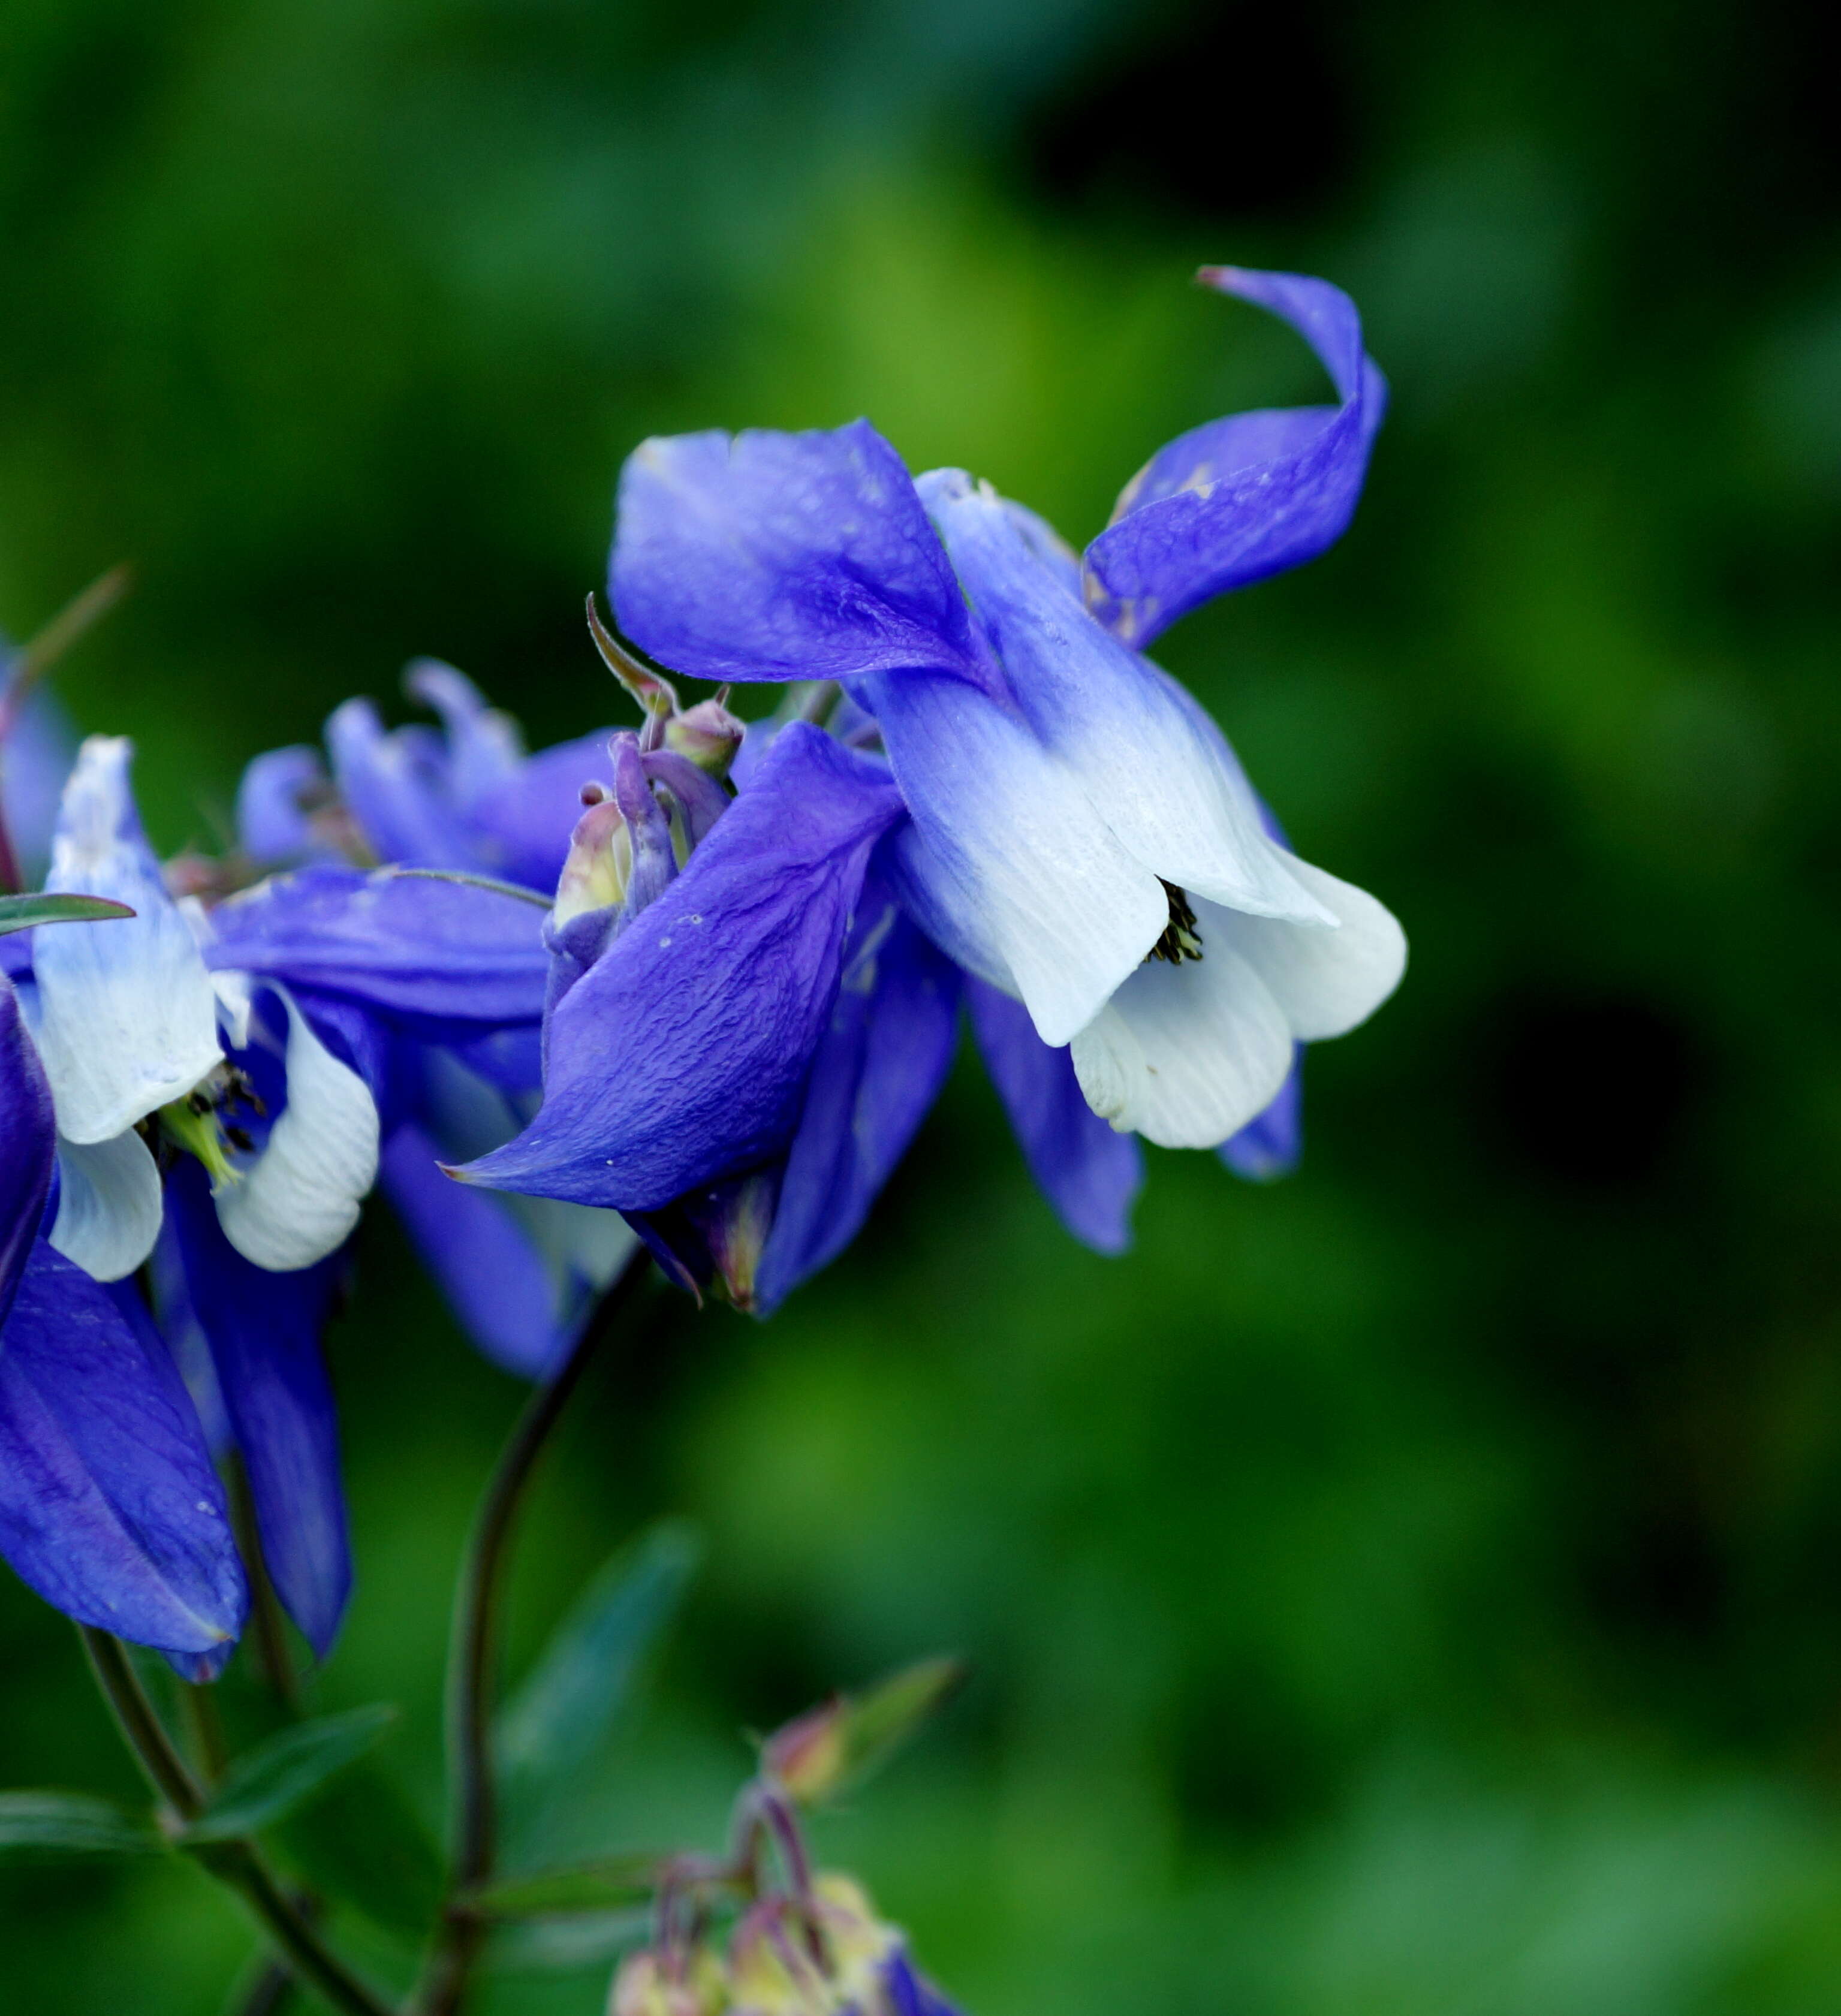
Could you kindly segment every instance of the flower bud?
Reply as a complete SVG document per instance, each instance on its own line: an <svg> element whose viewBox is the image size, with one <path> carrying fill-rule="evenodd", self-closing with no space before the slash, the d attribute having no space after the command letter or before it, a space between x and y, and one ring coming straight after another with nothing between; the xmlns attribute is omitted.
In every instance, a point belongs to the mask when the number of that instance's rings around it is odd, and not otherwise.
<svg viewBox="0 0 1841 2016"><path fill-rule="evenodd" d="M708 1949L700 1946L688 1953L643 1949L626 1957L615 1976L608 2003L608 2016L717 2016L725 2006L726 1990L721 1965Z"/></svg>
<svg viewBox="0 0 1841 2016"><path fill-rule="evenodd" d="M902 1669L856 1696L837 1695L769 1737L762 1748L762 1769L789 1797L802 1804L820 1803L865 1777L917 1730L957 1687L965 1675L963 1663L950 1658L936 1658Z"/></svg>
<svg viewBox="0 0 1841 2016"><path fill-rule="evenodd" d="M717 697L698 702L683 713L672 715L664 724L664 747L687 759L712 777L720 779L726 778L744 738L745 725Z"/></svg>

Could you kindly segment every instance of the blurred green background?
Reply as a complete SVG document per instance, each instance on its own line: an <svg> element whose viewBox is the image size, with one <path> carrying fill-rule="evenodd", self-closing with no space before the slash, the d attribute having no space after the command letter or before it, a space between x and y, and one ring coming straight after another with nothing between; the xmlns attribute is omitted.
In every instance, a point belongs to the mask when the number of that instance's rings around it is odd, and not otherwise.
<svg viewBox="0 0 1841 2016"><path fill-rule="evenodd" d="M909 1656L957 1647L978 1673L939 1730L824 1831L974 2016L1807 2016L1841 2009L1841 264L1832 27L1818 10L1720 0L1124 5L1117 0L11 0L0 16L0 628L23 635L103 567L132 557L140 586L58 675L81 725L133 734L156 838L211 841L243 761L367 690L394 709L405 658L447 656L550 740L609 712L579 609L602 571L618 462L648 432L873 417L915 466L967 465L1085 539L1133 468L1174 431L1234 407L1321 396L1310 360L1278 326L1187 285L1204 259L1320 272L1355 292L1395 399L1355 529L1327 560L1190 618L1161 653L1212 706L1304 853L1385 896L1414 940L1408 983L1371 1029L1312 1057L1306 1167L1274 1190L1239 1187L1208 1157L1154 1154L1133 1255L1102 1263L1061 1235L969 1060L855 1251L766 1327L717 1311L613 1353L573 1417L525 1529L512 1628L515 1666L611 1546L661 1511L702 1530L707 1564L645 1707L531 1852L713 1837L756 1730ZM433 1812L445 1608L468 1503L519 1395L467 1352L382 1215L364 1233L357 1307L335 1333L362 1582L321 1701L405 1702L392 1759ZM6 2007L39 2015L213 2011L252 1943L234 1909L182 1867L0 1881ZM0 1782L131 1787L61 1619L0 1586ZM495 1976L489 2011L595 2011L606 1967Z"/></svg>

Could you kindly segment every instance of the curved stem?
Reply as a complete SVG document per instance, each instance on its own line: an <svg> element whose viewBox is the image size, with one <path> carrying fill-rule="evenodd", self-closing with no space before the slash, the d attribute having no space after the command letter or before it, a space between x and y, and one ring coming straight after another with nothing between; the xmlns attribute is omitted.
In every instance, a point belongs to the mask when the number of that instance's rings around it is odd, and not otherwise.
<svg viewBox="0 0 1841 2016"><path fill-rule="evenodd" d="M389 2005L349 1971L286 1896L250 1841L237 1838L195 1851L196 1859L209 1873L240 1894L293 1971L348 2016L393 2016ZM205 1805L203 1792L168 1734L132 1667L122 1641L107 1633L81 1624L77 1628L96 1680L127 1744L155 1791L182 1823L196 1819Z"/></svg>
<svg viewBox="0 0 1841 2016"><path fill-rule="evenodd" d="M650 1271L650 1255L642 1245L634 1250L555 1375L532 1396L507 1443L481 1499L462 1568L450 1654L448 1701L452 1838L449 1877L450 1898L481 1883L491 1874L496 1852L497 1805L491 1748L500 1596L512 1525L540 1455L599 1345L635 1300ZM485 1935L485 1922L475 1912L450 1901L442 1939L434 1956L416 2006L427 2016L455 2016Z"/></svg>

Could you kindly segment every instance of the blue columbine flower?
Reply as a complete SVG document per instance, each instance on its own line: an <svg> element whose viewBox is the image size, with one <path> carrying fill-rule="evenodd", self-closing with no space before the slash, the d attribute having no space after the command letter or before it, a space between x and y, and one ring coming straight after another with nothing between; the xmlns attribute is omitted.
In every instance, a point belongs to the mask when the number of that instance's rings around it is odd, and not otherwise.
<svg viewBox="0 0 1841 2016"><path fill-rule="evenodd" d="M1041 1043L1065 1052L1086 1104L1113 1125L1168 1146L1217 1147L1265 1114L1268 1157L1283 1160L1288 1131L1272 1110L1294 1068L1296 1046L1353 1028L1389 994L1403 970L1404 941L1393 918L1369 895L1302 861L1277 841L1226 739L1189 695L1140 653L1169 623L1210 597L1314 556L1342 533L1354 508L1385 395L1347 297L1320 280L1218 268L1203 279L1281 315L1312 343L1337 389L1337 405L1232 416L1172 442L1126 488L1110 527L1079 558L1038 518L956 470L911 479L893 448L865 422L830 433L699 434L646 443L625 470L611 582L625 631L665 664L715 680L839 679L874 719L910 817L892 837L886 866L902 903L962 968L1025 1010Z"/></svg>
<svg viewBox="0 0 1841 2016"><path fill-rule="evenodd" d="M8 956L55 1114L56 1208L46 1233L49 1247L96 1283L127 1283L165 1242L169 1301L182 1299L209 1345L209 1375L247 1471L265 1554L283 1600L319 1651L330 1646L349 1592L350 1568L333 1406L318 1345L343 1247L377 1170L378 1114L362 1077L333 1050L286 986L204 956L209 919L171 898L140 826L128 783L129 743L96 736L84 743L62 796L45 887L113 897L135 914L115 923L70 923L33 932L28 951ZM117 1305L138 1324L143 1306L125 1284Z"/></svg>
<svg viewBox="0 0 1841 2016"><path fill-rule="evenodd" d="M456 1190L438 1165L477 1157L513 1137L537 1108L541 1085L539 1039L549 966L535 912L503 896L363 873L377 863L496 877L548 898L564 866L583 783L607 770L606 734L584 737L526 756L517 728L453 668L425 659L409 668L408 689L440 715L443 726L385 729L370 701L355 698L336 710L326 728L330 769L304 746L268 751L247 766L237 798L240 851L254 869L286 871L215 909L209 958L267 973L289 984L317 1020L338 1027L344 1049L367 1078L382 1112L381 1185L470 1336L496 1363L528 1377L553 1366L633 1244L618 1218L566 1203ZM708 708L686 732L705 730Z"/></svg>
<svg viewBox="0 0 1841 2016"><path fill-rule="evenodd" d="M55 1248L43 1230L56 1182L56 1136L52 1094L11 981L0 980L0 1553L34 1590L75 1619L161 1650L190 1678L214 1673L241 1631L249 1600L222 1491L189 1397L167 1351L132 1298L117 1298Z"/></svg>

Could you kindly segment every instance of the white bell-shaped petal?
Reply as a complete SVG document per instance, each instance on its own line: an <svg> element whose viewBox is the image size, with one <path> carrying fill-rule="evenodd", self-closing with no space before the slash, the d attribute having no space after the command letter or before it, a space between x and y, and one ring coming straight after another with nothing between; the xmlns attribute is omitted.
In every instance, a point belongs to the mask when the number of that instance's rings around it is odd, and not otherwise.
<svg viewBox="0 0 1841 2016"><path fill-rule="evenodd" d="M1087 1103L1118 1131L1135 1131L1161 1147L1214 1147L1268 1107L1289 1071L1293 1053L1292 1031L1280 1004L1251 965L1227 945L1208 943L1206 936L1201 961L1147 961L1133 973L1069 1046L1075 1073Z"/></svg>
<svg viewBox="0 0 1841 2016"><path fill-rule="evenodd" d="M59 1179L59 1208L49 1238L52 1246L99 1282L112 1282L130 1275L146 1260L157 1240L162 1219L162 1187L155 1159L139 1135L131 1129L106 1141L81 1144L60 1139L56 1147Z"/></svg>
<svg viewBox="0 0 1841 2016"><path fill-rule="evenodd" d="M1025 517L991 489L951 470L922 477L920 487L1019 709L1039 740L1080 783L1120 844L1142 869L1196 895L1255 914L1327 926L1331 919L1288 872L1288 859L1265 833L1256 800L1219 733L1167 675L1118 641L1093 619Z"/></svg>
<svg viewBox="0 0 1841 2016"><path fill-rule="evenodd" d="M306 1267L337 1248L355 1226L362 1200L376 1179L380 1121L364 1081L324 1046L286 992L276 988L286 1010L287 1101L260 1154L215 1192L219 1221L231 1244L255 1265L277 1272Z"/></svg>
<svg viewBox="0 0 1841 2016"><path fill-rule="evenodd" d="M1206 963L1218 946L1230 949L1252 966L1279 1004L1296 1039L1313 1042L1346 1034L1366 1020L1393 992L1403 974L1407 953L1404 933L1389 911L1367 892L1288 855L1289 871L1338 921L1339 929L1326 930L1248 916L1205 902L1195 905Z"/></svg>
<svg viewBox="0 0 1841 2016"><path fill-rule="evenodd" d="M220 1060L212 985L189 926L168 893L140 828L128 782L132 746L122 738L92 737L84 743L63 794L46 889L107 897L130 905L133 918L58 925L37 934L33 958L39 999L37 1037L63 1136L79 1145L110 1141L157 1107L191 1091Z"/></svg>
<svg viewBox="0 0 1841 2016"><path fill-rule="evenodd" d="M1058 1046L1087 1024L1156 941L1167 920L1167 899L1157 879L1122 847L1081 783L1014 714L968 681L931 672L906 672L874 682L874 704L897 782L912 812L917 838L900 843L903 885L911 884L916 912L948 949L975 953L971 969L1022 999L1044 1041Z"/></svg>

